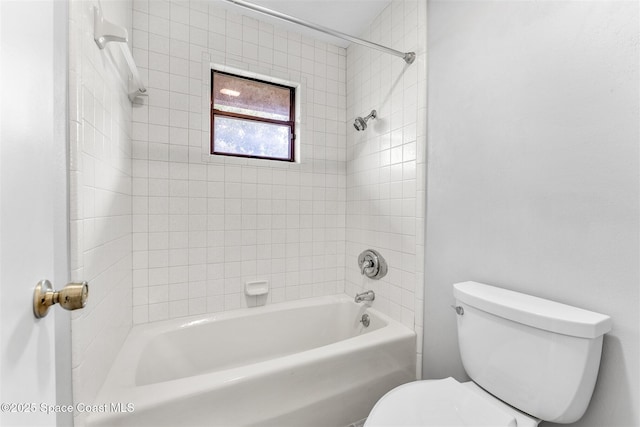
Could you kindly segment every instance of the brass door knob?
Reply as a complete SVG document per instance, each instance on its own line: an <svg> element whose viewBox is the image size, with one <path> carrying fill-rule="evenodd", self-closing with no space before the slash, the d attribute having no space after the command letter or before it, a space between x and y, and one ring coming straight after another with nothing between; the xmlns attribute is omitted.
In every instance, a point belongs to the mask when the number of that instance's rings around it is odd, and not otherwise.
<svg viewBox="0 0 640 427"><path fill-rule="evenodd" d="M88 282L74 283L69 283L60 291L55 291L50 281L46 280L41 280L36 286L34 290L33 305L34 314L36 318L41 318L47 315L49 307L57 303L64 308L68 310L75 310L85 307L88 296Z"/></svg>

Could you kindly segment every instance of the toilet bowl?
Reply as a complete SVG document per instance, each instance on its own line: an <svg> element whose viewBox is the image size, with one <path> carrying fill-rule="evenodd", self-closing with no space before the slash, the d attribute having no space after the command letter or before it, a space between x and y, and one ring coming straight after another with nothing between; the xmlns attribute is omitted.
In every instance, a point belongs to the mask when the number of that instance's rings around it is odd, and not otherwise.
<svg viewBox="0 0 640 427"><path fill-rule="evenodd" d="M411 382L391 390L376 403L365 423L364 427L393 426L453 426L536 427L542 420L558 423L573 423L582 417L590 401L595 385L601 356L603 335L611 329L611 320L608 316L528 295L475 282L453 284L459 348L463 366L472 381L461 383L452 378Z"/></svg>
<svg viewBox="0 0 640 427"><path fill-rule="evenodd" d="M397 387L386 394L375 405L365 423L363 427L395 427L436 426L519 427L537 427L540 421L509 406L494 397L472 382L460 383L451 377L440 380L428 380L411 382Z"/></svg>

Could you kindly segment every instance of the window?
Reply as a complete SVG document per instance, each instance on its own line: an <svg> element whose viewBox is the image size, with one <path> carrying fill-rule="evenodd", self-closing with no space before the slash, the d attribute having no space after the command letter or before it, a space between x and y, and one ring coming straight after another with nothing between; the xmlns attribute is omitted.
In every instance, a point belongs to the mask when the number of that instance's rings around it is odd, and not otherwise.
<svg viewBox="0 0 640 427"><path fill-rule="evenodd" d="M220 71L212 70L211 119L211 154L267 159L294 162L295 88L251 78L243 77Z"/></svg>

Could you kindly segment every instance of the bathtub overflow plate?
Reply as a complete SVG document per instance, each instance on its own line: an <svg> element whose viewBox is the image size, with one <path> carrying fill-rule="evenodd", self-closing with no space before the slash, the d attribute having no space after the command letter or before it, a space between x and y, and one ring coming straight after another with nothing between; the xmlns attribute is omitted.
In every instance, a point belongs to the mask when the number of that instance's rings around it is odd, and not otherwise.
<svg viewBox="0 0 640 427"><path fill-rule="evenodd" d="M361 319L360 322L361 323L362 323L364 327L368 327L370 324L370 316L367 314L363 314Z"/></svg>

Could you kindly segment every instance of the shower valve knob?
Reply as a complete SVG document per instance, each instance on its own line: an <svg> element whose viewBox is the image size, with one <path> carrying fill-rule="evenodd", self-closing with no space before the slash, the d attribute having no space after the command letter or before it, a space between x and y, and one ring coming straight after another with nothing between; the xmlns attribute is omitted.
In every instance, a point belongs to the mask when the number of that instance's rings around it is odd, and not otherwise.
<svg viewBox="0 0 640 427"><path fill-rule="evenodd" d="M358 258L358 264L360 268L361 274L369 278L377 280L382 278L387 274L388 268L387 263L380 253L372 249L368 249L361 253Z"/></svg>

